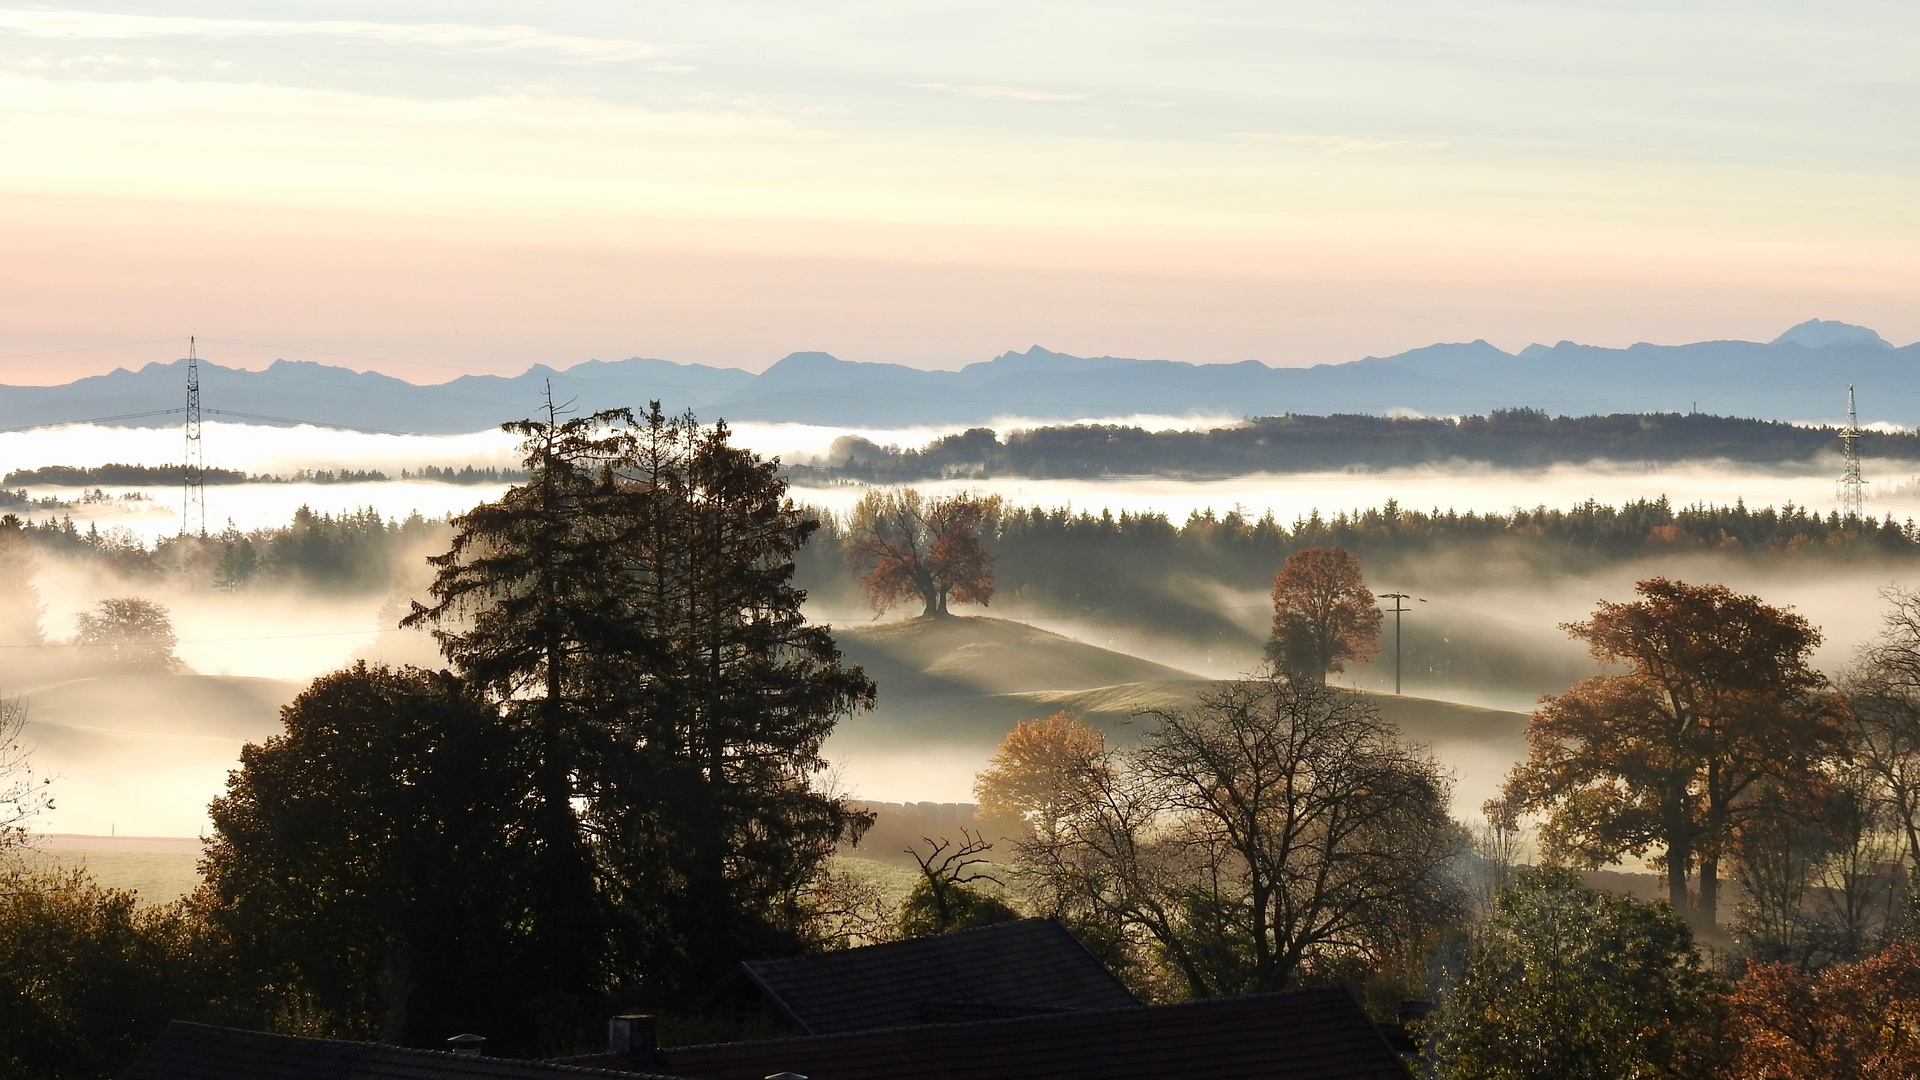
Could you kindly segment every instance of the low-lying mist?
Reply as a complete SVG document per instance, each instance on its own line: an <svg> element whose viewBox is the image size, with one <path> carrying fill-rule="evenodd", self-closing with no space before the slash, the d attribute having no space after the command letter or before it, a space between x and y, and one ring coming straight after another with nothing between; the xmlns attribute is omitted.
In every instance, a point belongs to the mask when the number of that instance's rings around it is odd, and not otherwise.
<svg viewBox="0 0 1920 1080"><path fill-rule="evenodd" d="M108 535L89 555L41 551L35 578L48 646L0 648L0 690L27 697L38 769L56 777L57 808L39 825L45 831L196 835L242 745L277 733L277 709L318 675L358 659L436 665L431 638L393 625L429 580L424 558L445 535L397 553L349 586L290 576L216 587L209 576L127 570L100 551L151 546L179 532L177 490L153 488L149 500L109 500L59 512ZM1369 587L1413 596L1400 627L1404 695L1461 707L1405 714L1410 735L1431 744L1457 775L1456 810L1470 816L1521 752L1518 713L1595 671L1594 661L1558 627L1589 615L1596 601L1629 599L1634 582L1653 575L1724 584L1801 612L1825 632L1817 663L1835 673L1878 628L1885 585L1920 584L1920 559L1866 548L1722 551L1696 544L1625 556L1549 557L1522 532L1494 540L1361 554ZM1507 471L1463 467L1204 481L953 479L920 488L1000 494L1012 505L1068 506L1094 514L1157 510L1178 524L1207 510L1293 521L1396 500L1405 507L1493 511L1666 496L1674 502L1829 505L1831 477L1781 470L1690 465L1656 469L1599 466ZM1062 593L1031 550L1002 549L1002 590L988 609L957 609L1013 621L1201 679L1230 678L1258 668L1272 613L1268 587L1280 557L1228 572L1203 543L1176 558L1108 563L1070 549L1062 557L1099 577L1100 596ZM1131 709L1185 702L1199 683L1143 674L1138 685L1091 693L1061 660L1060 687L984 693L895 664L882 679L879 711L849 720L828 746L854 794L884 801L968 800L973 776L1012 722L1062 709L1091 709L1115 739L1138 737ZM435 439L209 424L209 462L252 471L514 464L511 438L496 433ZM336 513L370 506L388 519L453 514L499 494L501 486L393 482L356 484L241 484L207 489L210 526L281 527L299 506ZM119 596L142 596L169 609L184 674L137 675L91 667L67 645L80 614ZM852 658L879 663L873 631L910 614L898 610L876 621L837 550L804 552L802 575L812 619L833 624ZM17 464L85 464L177 457L177 433L137 429L57 429L37 442L0 442ZM848 429L742 424L741 442L789 454L829 443ZM1393 619L1389 615L1378 656L1336 678L1345 685L1390 696L1394 677ZM843 512L866 486L795 487L795 500ZM219 439L255 455L223 460Z"/></svg>

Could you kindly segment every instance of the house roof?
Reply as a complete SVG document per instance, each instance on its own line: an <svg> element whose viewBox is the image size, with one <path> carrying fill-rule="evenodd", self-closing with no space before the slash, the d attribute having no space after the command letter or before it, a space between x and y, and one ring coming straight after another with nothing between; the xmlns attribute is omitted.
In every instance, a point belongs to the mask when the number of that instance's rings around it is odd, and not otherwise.
<svg viewBox="0 0 1920 1080"><path fill-rule="evenodd" d="M657 1067L698 1080L758 1080L785 1071L823 1080L1109 1080L1117 1076L1151 1077L1155 1080L1408 1080L1407 1068L1346 989L1331 987L1276 994L1200 1001L1176 1005L1055 1014L957 1024L928 1025L870 1032L664 1049L657 1054Z"/></svg>
<svg viewBox="0 0 1920 1080"><path fill-rule="evenodd" d="M649 1074L403 1048L378 1044L295 1037L174 1021L121 1073L120 1080L590 1080L595 1077L632 1080L653 1075L655 1080L683 1080Z"/></svg>
<svg viewBox="0 0 1920 1080"><path fill-rule="evenodd" d="M820 1035L926 1023L1065 1010L1107 1009L1139 1006L1136 998L1069 932L1053 919L1035 918L924 938L811 956L741 963L713 992L718 996L737 980L748 980L803 1034Z"/></svg>

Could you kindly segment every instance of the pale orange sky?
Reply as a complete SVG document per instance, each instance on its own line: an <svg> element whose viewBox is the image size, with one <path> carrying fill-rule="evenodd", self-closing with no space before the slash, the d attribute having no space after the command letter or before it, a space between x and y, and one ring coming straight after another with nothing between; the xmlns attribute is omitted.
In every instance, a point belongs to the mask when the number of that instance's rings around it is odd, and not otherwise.
<svg viewBox="0 0 1920 1080"><path fill-rule="evenodd" d="M948 368L1037 343L1064 352L1300 365L1482 337L1509 349L1567 338L1602 345L1771 336L1811 316L1869 325L1899 345L1920 337L1920 14L1909 5L1522 3L1085 4L1050 2L969 5L674 3L614 14L601 5L509 3L444 6L168 3L0 13L0 382L54 382L177 356L189 332L216 361L256 368L280 356L382 370L417 382L637 355L758 369L793 350Z"/></svg>

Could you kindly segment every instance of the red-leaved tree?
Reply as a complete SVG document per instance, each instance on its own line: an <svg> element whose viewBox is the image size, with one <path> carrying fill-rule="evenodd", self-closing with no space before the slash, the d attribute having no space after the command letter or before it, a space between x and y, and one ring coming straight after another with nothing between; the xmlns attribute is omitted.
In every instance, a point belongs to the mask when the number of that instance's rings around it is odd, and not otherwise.
<svg viewBox="0 0 1920 1080"><path fill-rule="evenodd" d="M928 498L913 489L870 492L852 510L849 522L849 561L876 611L883 611L905 600L921 600L924 616L947 616L949 603L988 604L994 594L992 558L981 535L999 517L1000 497L959 494Z"/></svg>
<svg viewBox="0 0 1920 1080"><path fill-rule="evenodd" d="M1736 1057L1733 1075L1774 1080L1901 1080L1920 1075L1920 948L1905 940L1896 942L1877 955L1851 964L1836 965L1815 976L1785 964L1752 967L1727 998Z"/></svg>
<svg viewBox="0 0 1920 1080"><path fill-rule="evenodd" d="M1376 641L1383 618L1362 578L1359 560L1349 551L1334 546L1303 549L1289 557L1275 581L1272 595L1275 609L1272 637L1267 648L1268 656L1281 670L1323 684L1328 673L1342 670L1345 661L1365 663L1380 650Z"/></svg>

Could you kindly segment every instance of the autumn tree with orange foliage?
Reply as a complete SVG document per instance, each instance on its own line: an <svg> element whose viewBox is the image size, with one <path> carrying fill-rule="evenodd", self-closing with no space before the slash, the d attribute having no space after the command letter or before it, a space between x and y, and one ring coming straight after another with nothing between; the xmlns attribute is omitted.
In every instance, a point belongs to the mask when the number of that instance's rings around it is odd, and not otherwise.
<svg viewBox="0 0 1920 1080"><path fill-rule="evenodd" d="M994 594L992 558L980 534L999 516L1001 501L998 496L983 497L966 493L929 498L914 489L869 492L852 510L848 524L849 562L877 613L906 600L922 601L924 617L948 615L949 602L988 605Z"/></svg>
<svg viewBox="0 0 1920 1080"><path fill-rule="evenodd" d="M1821 768L1845 743L1844 707L1808 661L1822 635L1802 617L1718 585L1697 586L1655 577L1638 584L1639 601L1600 604L1591 620L1563 626L1572 636L1586 641L1598 662L1627 672L1595 676L1546 701L1528 722L1529 759L1516 767L1507 784L1508 798L1522 810L1548 813L1541 835L1548 851L1595 867L1661 846L1671 901L1678 911L1687 908L1688 878L1698 867L1699 911L1710 921L1716 912L1720 861L1744 817L1763 810L1766 781L1784 790L1819 783Z"/></svg>
<svg viewBox="0 0 1920 1080"><path fill-rule="evenodd" d="M1358 558L1341 547L1306 548L1290 556L1275 580L1272 595L1275 611L1267 656L1280 670L1324 684L1327 673L1341 671L1346 660L1364 664L1380 651L1376 641L1383 617L1363 580Z"/></svg>
<svg viewBox="0 0 1920 1080"><path fill-rule="evenodd" d="M1733 1075L1771 1080L1901 1080L1920 1075L1920 948L1905 940L1895 942L1877 955L1851 964L1837 965L1815 975L1785 964L1752 967L1727 999L1736 1056Z"/></svg>
<svg viewBox="0 0 1920 1080"><path fill-rule="evenodd" d="M1042 838L1057 835L1061 821L1084 803L1084 788L1107 767L1104 736L1079 716L1059 711L1046 718L1023 721L1007 735L985 769L977 775L974 789L982 818L1020 819Z"/></svg>

